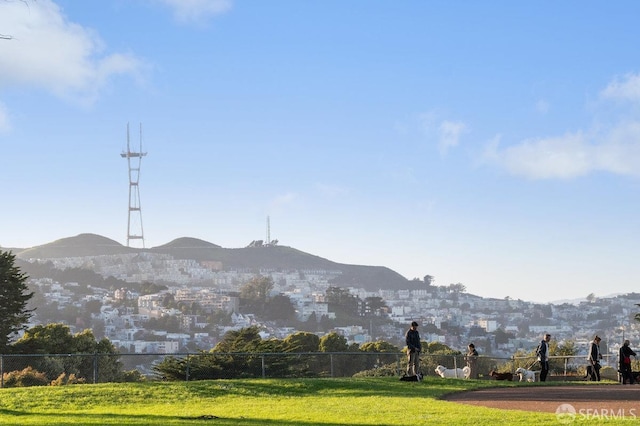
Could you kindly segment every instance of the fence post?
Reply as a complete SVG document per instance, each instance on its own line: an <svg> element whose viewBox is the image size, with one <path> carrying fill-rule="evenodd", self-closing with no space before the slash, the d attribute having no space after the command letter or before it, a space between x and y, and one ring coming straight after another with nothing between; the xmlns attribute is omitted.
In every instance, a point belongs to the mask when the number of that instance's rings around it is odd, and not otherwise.
<svg viewBox="0 0 640 426"><path fill-rule="evenodd" d="M263 379L266 378L265 363L265 355L263 354L261 355L262 373L262 377Z"/></svg>
<svg viewBox="0 0 640 426"><path fill-rule="evenodd" d="M455 377L458 378L457 361L457 356L455 355L453 355L453 364L454 362L453 368L455 373Z"/></svg>
<svg viewBox="0 0 640 426"><path fill-rule="evenodd" d="M330 353L330 377L333 378L334 376L334 366L333 353Z"/></svg>
<svg viewBox="0 0 640 426"><path fill-rule="evenodd" d="M0 388L3 388L4 386L4 357L1 353L0 355Z"/></svg>
<svg viewBox="0 0 640 426"><path fill-rule="evenodd" d="M185 377L185 381L188 382L190 377L190 356L188 353L186 359Z"/></svg>
<svg viewBox="0 0 640 426"><path fill-rule="evenodd" d="M95 384L97 383L98 373L98 354L96 353L94 353L93 362L93 384Z"/></svg>

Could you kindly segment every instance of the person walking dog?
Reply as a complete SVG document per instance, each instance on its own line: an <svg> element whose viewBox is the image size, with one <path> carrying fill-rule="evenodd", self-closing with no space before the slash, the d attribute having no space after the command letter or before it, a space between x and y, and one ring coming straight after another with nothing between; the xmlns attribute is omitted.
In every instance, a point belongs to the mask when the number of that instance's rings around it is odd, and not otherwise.
<svg viewBox="0 0 640 426"><path fill-rule="evenodd" d="M407 349L408 362L406 376L417 376L419 373L420 361L419 357L422 348L421 347L420 335L417 329L419 323L413 321L406 333L405 337Z"/></svg>

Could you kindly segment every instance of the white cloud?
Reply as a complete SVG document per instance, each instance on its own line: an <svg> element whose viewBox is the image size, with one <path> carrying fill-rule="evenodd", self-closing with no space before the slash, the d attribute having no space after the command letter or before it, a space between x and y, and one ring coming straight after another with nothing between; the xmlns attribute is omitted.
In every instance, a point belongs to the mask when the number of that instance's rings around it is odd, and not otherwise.
<svg viewBox="0 0 640 426"><path fill-rule="evenodd" d="M460 121L453 121L440 118L438 112L430 111L418 115L418 119L419 125L423 134L430 138L436 138L441 154L446 154L449 149L459 145L461 135L468 132L466 124Z"/></svg>
<svg viewBox="0 0 640 426"><path fill-rule="evenodd" d="M495 151L496 156L510 173L535 179L556 178L569 178L584 175L592 168L589 152L584 136L580 134L568 134L563 136L532 140L527 140L517 145L508 147L501 152Z"/></svg>
<svg viewBox="0 0 640 426"><path fill-rule="evenodd" d="M497 164L505 169L511 174L532 179L568 179L583 176L593 172L599 171L623 175L640 176L640 122L632 122L617 125L606 134L589 137L581 133L568 133L563 136L526 140L516 145L500 149L500 137L488 142L484 156L485 161Z"/></svg>
<svg viewBox="0 0 640 426"><path fill-rule="evenodd" d="M620 123L609 132L604 143L598 146L594 147L594 152L595 162L598 169L603 170L622 175L627 175L640 176L640 122L634 121L628 122Z"/></svg>
<svg viewBox="0 0 640 426"><path fill-rule="evenodd" d="M232 0L155 0L171 8L176 20L183 23L196 22L203 22L214 16L222 14L231 9L233 3Z"/></svg>
<svg viewBox="0 0 640 426"><path fill-rule="evenodd" d="M446 153L450 148L455 147L459 144L459 140L461 135L467 131L467 127L464 123L460 122L446 121L442 121L439 127L439 148L442 153Z"/></svg>
<svg viewBox="0 0 640 426"><path fill-rule="evenodd" d="M601 96L605 98L635 101L640 101L640 74L634 74L630 73L622 77L617 77L601 92Z"/></svg>
<svg viewBox="0 0 640 426"><path fill-rule="evenodd" d="M498 136L486 144L482 162L497 165L514 175L534 179L569 179L587 175L594 172L601 172L640 177L640 121L619 119L611 123L595 122L593 126L599 131L589 132L569 132L563 135L540 138L531 138L510 146L501 147L502 138ZM602 99L619 99L633 101L640 101L640 74L629 74L621 78L615 78L601 93Z"/></svg>
<svg viewBox="0 0 640 426"><path fill-rule="evenodd" d="M0 2L0 26L5 34L11 35L12 39L0 42L0 87L10 85L21 85L38 87L61 97L89 103L94 101L111 78L117 75L131 75L138 76L142 67L142 62L131 54L119 53L100 55L104 48L103 44L98 35L91 30L68 20L62 13L60 7L50 0L39 0L35 2Z"/></svg>

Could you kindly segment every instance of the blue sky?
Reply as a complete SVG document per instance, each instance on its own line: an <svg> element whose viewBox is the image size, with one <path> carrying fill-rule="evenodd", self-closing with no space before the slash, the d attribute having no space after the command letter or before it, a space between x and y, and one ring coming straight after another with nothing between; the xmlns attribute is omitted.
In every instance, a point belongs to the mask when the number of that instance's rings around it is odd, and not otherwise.
<svg viewBox="0 0 640 426"><path fill-rule="evenodd" d="M141 122L144 156L140 176L140 194L146 247L153 247L187 235L233 249L265 237L268 215L272 240L341 263L387 266L410 279L432 274L437 285L463 283L469 292L487 297L548 301L637 290L640 187L640 57L638 53L640 2L621 1L606 5L598 1L481 2L298 0L105 0L100 2L35 0L0 2L0 89L0 169L4 178L0 245L4 247L31 247L82 233L99 234L126 244L129 182L126 161L119 155L126 147L126 127L130 123L132 148L137 148Z"/></svg>

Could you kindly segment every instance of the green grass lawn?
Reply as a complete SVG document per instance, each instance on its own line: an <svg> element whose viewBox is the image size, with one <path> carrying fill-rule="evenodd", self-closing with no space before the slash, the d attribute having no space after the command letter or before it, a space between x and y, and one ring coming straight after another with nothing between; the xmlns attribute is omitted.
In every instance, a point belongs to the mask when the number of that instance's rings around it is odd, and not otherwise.
<svg viewBox="0 0 640 426"><path fill-rule="evenodd" d="M259 379L182 382L159 382L61 386L0 389L0 425L250 425L376 425L421 425L426 424L477 425L503 423L514 425L559 425L555 414L493 409L459 404L437 399L446 393L491 386L527 386L517 383L482 381L446 380L430 377L421 382L401 382L397 378L295 379Z"/></svg>

